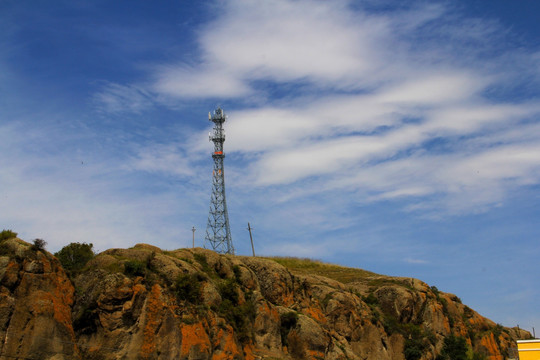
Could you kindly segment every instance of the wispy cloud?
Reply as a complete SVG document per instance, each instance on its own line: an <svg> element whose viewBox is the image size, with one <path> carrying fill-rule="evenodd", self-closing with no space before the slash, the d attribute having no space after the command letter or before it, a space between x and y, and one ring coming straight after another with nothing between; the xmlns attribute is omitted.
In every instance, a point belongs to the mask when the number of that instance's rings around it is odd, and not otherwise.
<svg viewBox="0 0 540 360"><path fill-rule="evenodd" d="M197 183L171 185L141 176L141 172L155 173L160 172L164 162L177 166L174 177L191 175L191 168L174 150L166 147L149 150L142 147L135 151L132 163L123 156L115 157L110 156L113 149L102 144L99 149L88 149L96 143L89 141L90 134L80 135L79 131L58 133L56 128L43 126L34 130L25 128L25 123L0 126L0 151L4 156L0 157L0 173L1 203L0 210L1 226L15 229L23 239L44 238L49 244L48 249L55 251L70 242L92 242L99 251L112 247L124 247L137 242L158 242L168 249L187 245L188 234L175 241L181 233L181 228L189 228L192 224L191 213L202 206L201 210L207 207L206 201L202 204L199 198L207 198ZM165 221L183 211L187 212L169 226L159 226ZM31 146L25 146L30 140Z"/></svg>
<svg viewBox="0 0 540 360"><path fill-rule="evenodd" d="M534 144L510 141L504 147L500 140L507 132L518 127L524 137L528 126L521 123L538 117L540 110L537 100L498 102L486 95L509 82L502 74L508 65L500 60L505 54L488 59L485 54L500 47L495 43L500 37L497 22L458 18L458 13L442 5L420 5L382 14L360 9L352 10L348 2L333 4L315 1L282 1L269 5L232 1L220 4L220 22L203 29L200 34L201 63L190 68L172 66L159 74L179 96L215 96L234 97L257 92L256 82L263 80L279 85L297 81L307 82L319 92L296 95L281 102L251 109L233 110L227 129L230 136L226 148L231 152L245 155L249 170L247 177L255 186L287 185L313 178L317 189L353 189L361 194L360 202L411 197L417 199L424 197L424 206L417 203L409 208L446 210L451 212L475 211L500 202L513 187L540 182ZM191 77L190 81L175 81L176 73ZM206 81L214 76L218 80L213 88ZM520 61L526 62L535 55L525 53Z"/></svg>
<svg viewBox="0 0 540 360"><path fill-rule="evenodd" d="M387 11L375 11L378 5L354 6L349 2L296 1L280 0L269 4L233 0L216 4L212 10L219 20L207 23L198 32L198 53L187 62L162 64L152 69L151 86L108 84L94 97L103 111L140 113L164 96L171 99L220 98L244 102L244 107L229 110L227 152L242 156L244 169L237 180L249 187L285 186L277 200L297 198L323 191L344 191L361 203L399 199L415 199L403 209L424 212L440 211L448 213L477 212L498 204L517 186L539 183L536 140L529 131L540 111L537 98L496 100L496 95L518 76L512 69L535 61L537 55L521 50L515 53L498 45L508 34L496 21L466 18L448 4L416 4ZM193 177L193 158L199 158L208 146L203 132L190 135L189 146L160 145L143 148L129 164L131 170L155 171ZM303 83L307 92L288 93L286 98L270 98L263 83L278 87Z"/></svg>
<svg viewBox="0 0 540 360"><path fill-rule="evenodd" d="M144 148L137 149L137 153L125 167L132 171L163 172L180 176L194 176L193 164L191 163L189 158L181 148L173 145L158 145L154 144Z"/></svg>
<svg viewBox="0 0 540 360"><path fill-rule="evenodd" d="M229 69L221 69L213 64L203 65L197 68L195 68L182 64L175 66L159 66L155 72L155 82L152 88L155 91L163 95L179 98L210 98L214 97L223 98L231 98L245 95L251 92L248 85L238 78L235 74L231 74Z"/></svg>
<svg viewBox="0 0 540 360"><path fill-rule="evenodd" d="M102 87L100 91L93 96L93 101L97 110L101 112L114 114L125 113L134 113L138 114L153 107L156 101L153 97L153 95L142 87L133 85L124 85L113 83L105 83Z"/></svg>

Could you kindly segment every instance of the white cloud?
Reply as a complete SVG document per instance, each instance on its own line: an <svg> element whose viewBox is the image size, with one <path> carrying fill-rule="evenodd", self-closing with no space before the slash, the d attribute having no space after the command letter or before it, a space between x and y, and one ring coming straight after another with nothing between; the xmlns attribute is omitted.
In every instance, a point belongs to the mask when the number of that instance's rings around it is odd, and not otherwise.
<svg viewBox="0 0 540 360"><path fill-rule="evenodd" d="M477 96L478 92L484 88L487 82L477 76L461 71L445 74L443 70L431 69L432 73L424 74L417 74L406 82L397 85L385 91L383 90L379 96L379 101L386 103L403 103L420 106L429 106L460 102L471 98Z"/></svg>
<svg viewBox="0 0 540 360"><path fill-rule="evenodd" d="M320 1L294 1L280 0L267 3L255 1L233 1L219 4L219 11L214 11L214 17L200 32L199 44L200 50L200 60L159 67L156 72L155 91L169 96L202 98L217 97L228 98L248 95L255 91L251 82L265 80L280 82L303 81L333 88L351 89L364 88L367 84L367 78L372 78L375 70L381 67L380 61L385 56L378 51L385 49L379 45L387 41L390 32L388 19L350 12L346 1L335 1L331 3Z"/></svg>
<svg viewBox="0 0 540 360"><path fill-rule="evenodd" d="M348 11L346 2L298 1L294 2L279 0L266 3L255 1L229 1L218 17L219 21L211 24L202 35L201 44L207 62L217 62L226 69L231 69L252 79L272 78L281 82L306 78L317 81L346 82L348 74L357 74L371 69L374 64L373 59L374 43L385 24L360 15L354 16Z"/></svg>
<svg viewBox="0 0 540 360"><path fill-rule="evenodd" d="M512 66L534 62L535 55L521 51L510 65L498 42L504 34L496 22L463 18L449 6L438 4L420 4L391 11L373 12L350 2L298 1L278 0L271 3L231 0L214 5L212 19L198 31L199 54L188 61L155 67L152 92L179 99L206 98L241 99L249 108L228 110L226 153L241 155L245 166L237 180L252 186L289 186L296 191L284 190L280 199L289 199L326 190L354 191L360 202L410 198L416 201L408 209L432 209L437 207L453 211L470 211L499 203L512 187L540 182L534 157L535 146L519 140L530 136L522 122L538 116L540 108L535 98L524 102L499 102L487 96L512 80ZM209 149L204 131L191 135L188 146L180 148L168 145L143 149L130 165L132 169L167 172L183 176L194 175L188 158L196 158ZM102 97L110 109L131 107L125 101L133 91L133 111L143 108L148 94L131 87L110 86ZM286 98L276 101L266 94L261 82L276 86L302 83L307 92L289 92ZM314 186L301 187L300 182L309 181ZM485 57L495 50L498 56Z"/></svg>
<svg viewBox="0 0 540 360"><path fill-rule="evenodd" d="M540 145L536 144L512 144L489 149L481 153L469 156L456 163L441 174L441 179L456 179L452 182L458 182L465 186L484 187L491 182L503 182L508 181L513 182L517 185L524 185L537 183L540 179Z"/></svg>
<svg viewBox="0 0 540 360"><path fill-rule="evenodd" d="M194 68L183 65L177 66L163 66L159 67L155 74L155 82L153 86L153 90L164 95L175 97L185 97L189 98L194 97L198 98L202 97L207 98L217 97L226 98L236 97L245 95L251 92L250 88L240 79L226 69L221 69L213 67L212 65L199 68Z"/></svg>
<svg viewBox="0 0 540 360"><path fill-rule="evenodd" d="M475 103L435 109L430 113L432 120L426 130L437 132L440 135L469 134L479 130L485 130L491 127L509 126L522 120L535 116L540 112L540 105L532 103L516 104L492 104L481 101Z"/></svg>
<svg viewBox="0 0 540 360"><path fill-rule="evenodd" d="M259 184L272 184L289 183L311 176L330 175L336 173L350 177L360 164L365 168L371 168L370 163L385 161L402 152L421 149L424 143L446 137L454 145L455 137L476 135L480 130L488 130L494 127L500 131L505 131L519 119L538 112L536 107L525 104L519 105L505 105L469 104L468 100L463 108L444 106L435 110L413 112L409 113L420 117L420 122L400 123L395 114L403 111L399 106L380 107L376 101L371 102L360 97L355 99L359 104L364 105L367 112L375 118L382 119L381 123L391 125L387 129L378 133L354 134L359 131L373 130L374 124L364 121L362 111L357 118L355 112L351 111L353 115L339 119L340 111L336 111L338 117L335 122L329 121L327 117L333 107L334 103L329 103L327 108L315 105L314 109L262 109L258 111L251 110L239 113L234 117L228 128L232 143L228 145L230 150L258 154L252 168ZM463 154L463 159L467 159L471 154ZM363 109L361 105L355 109ZM407 187L419 188L413 185Z"/></svg>
<svg viewBox="0 0 540 360"><path fill-rule="evenodd" d="M94 102L98 110L103 112L116 114L125 112L138 114L152 107L154 103L153 95L142 87L133 85L123 85L112 83L108 83L103 86L102 90L94 95Z"/></svg>
<svg viewBox="0 0 540 360"><path fill-rule="evenodd" d="M494 206L504 199L509 190L517 186L536 184L540 182L540 148L535 144L519 144L486 149L475 155L458 151L454 154L438 155L427 154L389 161L359 170L356 176L347 180L337 180L334 186L355 188L364 193L373 193L365 199L369 201L407 196L421 200L418 196L438 194L442 197L423 199L420 204L411 205L408 209L434 212L444 210L451 213L458 213L482 210L487 206Z"/></svg>
<svg viewBox="0 0 540 360"><path fill-rule="evenodd" d="M154 152L140 149L136 169L129 169L122 160L110 156L111 148L89 151L84 146L94 146L95 142L88 143L80 138L80 131L56 133L56 128L39 127L29 128L23 123L13 123L9 126L0 126L0 136L5 140L0 143L0 152L5 155L0 158L0 197L2 205L0 209L1 226L19 232L20 237L28 241L38 237L47 240L49 251L56 251L70 242L92 242L99 251L112 247L127 247L139 242L156 243L165 248L187 246L189 238L187 231L182 244L181 229L190 229L193 210L198 208L199 188L197 183L176 184L170 190L162 183L147 182L138 170L149 172L162 171L166 160L170 163L167 171L178 171L180 175L191 174L191 167L185 167L174 151L167 148L156 148ZM175 221L162 226L169 218L179 213L184 214ZM149 161L153 157L159 161L155 162ZM60 151L51 151L51 146ZM206 200L203 209L207 207Z"/></svg>
<svg viewBox="0 0 540 360"><path fill-rule="evenodd" d="M136 154L126 166L127 169L151 172L161 172L173 174L180 176L194 176L193 166L189 159L181 149L173 145L153 145L148 147L138 149Z"/></svg>
<svg viewBox="0 0 540 360"><path fill-rule="evenodd" d="M312 144L301 147L268 153L259 160L256 170L259 184L271 184L292 182L309 176L329 174L360 161L369 159L370 155L384 151L387 144L377 141L377 139L369 137L348 137L322 141L317 141Z"/></svg>

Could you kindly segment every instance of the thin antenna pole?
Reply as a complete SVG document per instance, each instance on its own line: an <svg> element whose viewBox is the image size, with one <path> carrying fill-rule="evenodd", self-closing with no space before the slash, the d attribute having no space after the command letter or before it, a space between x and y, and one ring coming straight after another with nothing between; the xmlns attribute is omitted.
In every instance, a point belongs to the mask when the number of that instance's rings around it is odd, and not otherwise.
<svg viewBox="0 0 540 360"><path fill-rule="evenodd" d="M195 244L195 233L196 229L193 225L192 231L193 233L193 237L192 241L193 240L192 244L192 248L196 247L194 246Z"/></svg>
<svg viewBox="0 0 540 360"><path fill-rule="evenodd" d="M250 224L248 221L248 229L250 236L251 243L253 255L253 257L257 256L255 254L253 241L252 236L252 231L251 233L252 227L251 229Z"/></svg>

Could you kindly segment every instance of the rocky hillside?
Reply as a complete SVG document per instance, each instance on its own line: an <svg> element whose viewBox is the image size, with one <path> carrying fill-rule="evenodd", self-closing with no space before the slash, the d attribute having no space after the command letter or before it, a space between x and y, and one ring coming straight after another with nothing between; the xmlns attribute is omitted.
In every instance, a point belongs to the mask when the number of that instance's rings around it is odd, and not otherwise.
<svg viewBox="0 0 540 360"><path fill-rule="evenodd" d="M444 339L457 339L467 346L469 359L507 359L516 339L531 337L527 332L502 327L483 317L465 305L454 295L442 292L416 279L382 276L364 271L299 259L250 257L221 255L200 248L163 251L153 246L140 244L130 249L110 249L94 257L82 271L68 275L56 258L37 246L13 238L0 242L0 359L216 359L384 359L404 360L448 358L450 343Z"/></svg>

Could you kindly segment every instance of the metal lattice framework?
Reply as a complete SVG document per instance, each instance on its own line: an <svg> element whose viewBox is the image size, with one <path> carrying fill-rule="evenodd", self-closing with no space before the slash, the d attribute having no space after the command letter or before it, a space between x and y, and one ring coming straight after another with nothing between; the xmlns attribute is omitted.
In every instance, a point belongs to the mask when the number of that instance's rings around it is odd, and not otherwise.
<svg viewBox="0 0 540 360"><path fill-rule="evenodd" d="M211 244L212 249L219 253L234 254L234 249L231 238L225 192L224 167L224 161L225 155L223 149L223 144L225 140L225 134L223 128L223 124L227 117L221 108L217 108L213 115L209 114L209 120L215 123L212 133L210 133L209 138L214 144L214 152L212 156L214 162L211 201L206 233L205 241Z"/></svg>

